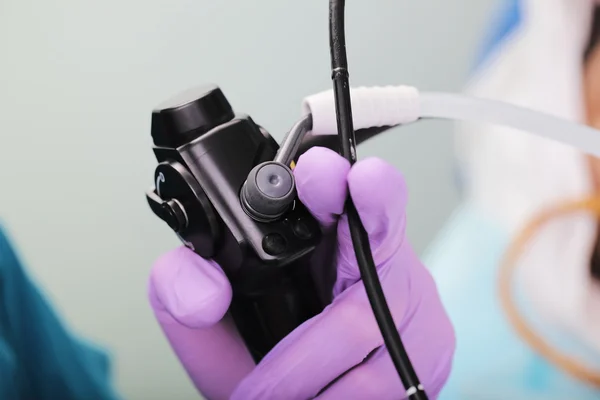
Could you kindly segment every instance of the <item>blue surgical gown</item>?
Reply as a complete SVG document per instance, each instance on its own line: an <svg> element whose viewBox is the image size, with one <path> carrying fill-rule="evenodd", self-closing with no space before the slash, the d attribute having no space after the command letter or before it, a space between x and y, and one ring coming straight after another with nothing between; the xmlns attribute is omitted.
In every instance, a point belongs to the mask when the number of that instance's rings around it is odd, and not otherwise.
<svg viewBox="0 0 600 400"><path fill-rule="evenodd" d="M63 324L46 299L27 274L15 251L1 228L0 231L0 400L114 400L118 398L111 384L109 360L106 353L74 336Z"/></svg>
<svg viewBox="0 0 600 400"><path fill-rule="evenodd" d="M500 306L497 285L499 263L507 246L509 239L503 231L474 207L465 205L457 210L423 258L424 264L431 268L443 301L456 330L457 346L452 372L439 400L504 400L567 399L588 400L600 398L600 392L569 376L551 365L531 350L512 330ZM552 345L581 359L589 366L599 368L600 360L574 339L559 334L539 321L521 304L523 312L537 331Z"/></svg>

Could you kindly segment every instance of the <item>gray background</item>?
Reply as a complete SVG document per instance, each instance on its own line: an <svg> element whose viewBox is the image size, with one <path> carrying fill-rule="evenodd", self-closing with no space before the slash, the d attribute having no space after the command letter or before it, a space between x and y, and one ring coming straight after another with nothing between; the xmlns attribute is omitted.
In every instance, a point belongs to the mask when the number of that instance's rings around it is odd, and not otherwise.
<svg viewBox="0 0 600 400"><path fill-rule="evenodd" d="M298 116L302 97L330 87L327 21L328 9L326 0L283 1L133 0L84 1L80 0L0 0L0 216L12 235L32 275L75 331L111 349L118 388L129 399L198 398L158 329L145 298L147 276L155 258L178 243L173 234L149 212L143 193L152 183L154 162L149 134L150 112L154 105L184 88L207 82L219 83L236 110L248 113L280 139ZM423 89L460 91L493 0L354 1L347 8L347 38L352 85L411 84ZM426 123L394 132L360 148L360 156L380 155L404 171L410 192L409 235L419 251L423 250L457 202L452 166L452 126L447 123Z"/></svg>

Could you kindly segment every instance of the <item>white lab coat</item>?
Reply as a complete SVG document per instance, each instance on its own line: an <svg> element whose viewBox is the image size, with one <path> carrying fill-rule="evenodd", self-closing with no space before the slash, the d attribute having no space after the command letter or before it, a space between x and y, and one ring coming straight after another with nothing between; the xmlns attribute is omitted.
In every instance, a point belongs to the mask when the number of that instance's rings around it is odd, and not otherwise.
<svg viewBox="0 0 600 400"><path fill-rule="evenodd" d="M585 156L571 147L536 136L499 127L464 125L457 132L457 159L464 186L464 201L424 258L435 274L443 298L456 326L458 344L454 371L441 399L505 399L564 398L575 399L600 398L600 392L566 375L533 353L514 333L499 306L496 284L499 262L507 245L528 220L544 208L566 200L577 199L591 193L593 187ZM568 119L583 122L582 68L584 51L588 43L595 0L505 0L507 8L499 18L504 24L487 49L485 58L478 65L467 91L477 96L501 100L553 114ZM590 278L589 267L592 247L595 243L597 223L591 215L579 214L553 222L536 237L533 244L520 260L516 285L520 305L538 331L553 345L584 360L591 366L600 366L600 290Z"/></svg>

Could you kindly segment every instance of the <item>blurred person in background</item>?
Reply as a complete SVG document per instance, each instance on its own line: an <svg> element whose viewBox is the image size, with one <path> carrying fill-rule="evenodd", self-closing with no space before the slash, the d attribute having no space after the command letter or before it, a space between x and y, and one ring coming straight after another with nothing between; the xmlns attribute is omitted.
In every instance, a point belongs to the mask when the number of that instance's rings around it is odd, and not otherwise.
<svg viewBox="0 0 600 400"><path fill-rule="evenodd" d="M15 250L4 231L0 227L0 400L34 399L39 400L115 400L119 398L113 391L110 366L108 355L101 349L73 334L56 313L47 298L29 276Z"/></svg>
<svg viewBox="0 0 600 400"><path fill-rule="evenodd" d="M431 247L424 261L433 271L444 303L456 328L457 350L450 379L440 399L596 399L600 397L600 201L600 161L562 144L506 128L465 125L459 131L457 142L459 172L464 191L463 203ZM495 17L468 91L476 96L508 102L600 128L600 14L594 0L502 0L503 9Z"/></svg>

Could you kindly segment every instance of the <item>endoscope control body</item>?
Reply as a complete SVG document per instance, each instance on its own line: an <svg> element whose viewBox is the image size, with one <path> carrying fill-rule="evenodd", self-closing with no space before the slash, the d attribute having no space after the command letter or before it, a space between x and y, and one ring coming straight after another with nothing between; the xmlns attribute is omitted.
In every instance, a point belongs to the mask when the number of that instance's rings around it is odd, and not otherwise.
<svg viewBox="0 0 600 400"><path fill-rule="evenodd" d="M186 246L205 259L213 259L220 265L232 285L233 297L230 312L254 359L258 362L282 339L303 322L322 311L331 300L335 271L332 258L334 253L333 240L326 240L318 223L297 198L290 168L273 162L279 149L278 143L248 116L235 113L221 90L216 86L204 86L185 92L161 104L153 111L151 128L155 155L158 162L154 176L155 186L145 195L154 214L168 224Z"/></svg>

